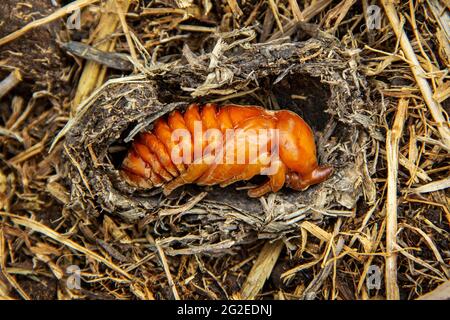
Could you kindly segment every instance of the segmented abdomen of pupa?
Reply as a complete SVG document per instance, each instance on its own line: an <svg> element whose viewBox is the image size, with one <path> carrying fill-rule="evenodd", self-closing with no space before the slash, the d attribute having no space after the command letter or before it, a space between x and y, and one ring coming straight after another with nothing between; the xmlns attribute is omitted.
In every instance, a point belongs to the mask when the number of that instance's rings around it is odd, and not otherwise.
<svg viewBox="0 0 450 320"><path fill-rule="evenodd" d="M331 173L331 167L318 167L312 129L297 115L287 110L271 111L255 106L226 105L218 108L215 104L198 105L192 103L183 114L177 110L156 121L152 130L140 133L134 141L122 164L121 171L122 177L131 185L142 188L150 188L162 186L165 194L184 184L195 183L199 185L211 185L220 184L222 187L241 180L248 180L264 171L270 178L265 184L249 191L249 196L256 197L271 191L277 192L284 184L301 191L310 185L325 180ZM262 130L266 133L265 139L260 138ZM257 140L258 146L255 154L253 147Z"/></svg>
<svg viewBox="0 0 450 320"><path fill-rule="evenodd" d="M200 149L199 156L204 157L203 148L207 141L204 136L207 129L219 129L223 137L226 133L226 129L236 128L244 118L244 114L250 113L254 116L260 115L265 111L258 107L222 106L217 113L217 105L209 104L202 107L196 104L191 104L185 112L173 111L166 119L161 118L156 121L152 131L142 132L133 142L132 146L122 164L122 169L130 183L141 187L148 188L160 186L174 179L186 171L187 167L199 160L195 153L195 147ZM191 151L189 157L184 157L181 162L174 159L176 145L174 137L175 130L183 130L187 134L179 139L185 138L183 143L189 143L187 150ZM201 141L201 149L198 143L194 145L195 141Z"/></svg>

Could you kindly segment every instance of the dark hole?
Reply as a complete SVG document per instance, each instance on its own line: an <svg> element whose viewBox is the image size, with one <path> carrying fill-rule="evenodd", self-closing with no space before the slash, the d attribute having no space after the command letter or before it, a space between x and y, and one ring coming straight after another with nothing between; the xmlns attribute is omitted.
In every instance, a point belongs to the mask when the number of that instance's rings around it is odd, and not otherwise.
<svg viewBox="0 0 450 320"><path fill-rule="evenodd" d="M129 135L132 129L133 128L138 124L134 122L129 125L127 129L122 132L120 138L113 144L109 146L108 151L109 151L110 159L113 164L115 168L120 168L120 167L128 152L132 144L132 142L126 143L124 142L125 138Z"/></svg>
<svg viewBox="0 0 450 320"><path fill-rule="evenodd" d="M320 82L320 79L303 74L293 74L287 76L271 88L276 98L280 108L292 110L298 114L311 126L314 131L320 131L324 129L328 121L330 116L323 111L327 108L327 102L331 95L329 88Z"/></svg>
<svg viewBox="0 0 450 320"><path fill-rule="evenodd" d="M274 85L273 84L278 78L275 76L259 79L260 88L254 93L260 98L268 102L267 98L271 92L276 99L280 109L286 109L294 111L298 114L311 126L314 131L322 131L325 127L330 117L325 111L328 105L327 103L331 96L329 87L321 82L319 78L313 77L307 74L296 73L294 74L289 74L280 81ZM158 89L159 94L158 98L161 102L166 103L174 102L174 96L179 101L188 103L195 102L202 104L223 96L211 96L193 101L191 97L184 91L180 88L180 84L169 83L160 81ZM247 95L239 98L231 99L217 104L222 105L229 103L234 103L244 105L262 105L261 100L257 99L254 95ZM194 87L203 81L196 79L192 79L192 83L185 86Z"/></svg>

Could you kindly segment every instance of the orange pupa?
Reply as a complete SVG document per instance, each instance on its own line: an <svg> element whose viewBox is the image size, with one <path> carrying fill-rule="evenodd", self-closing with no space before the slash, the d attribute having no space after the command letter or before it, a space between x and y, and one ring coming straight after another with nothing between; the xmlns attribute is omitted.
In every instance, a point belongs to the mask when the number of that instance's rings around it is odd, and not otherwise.
<svg viewBox="0 0 450 320"><path fill-rule="evenodd" d="M226 105L219 107L214 104L199 105L191 104L183 114L176 110L156 121L152 130L140 133L134 141L121 166L121 175L131 185L142 188L162 187L164 194L168 195L175 189L186 184L227 186L238 181L249 180L258 175L267 175L267 182L248 190L249 197L259 197L271 192L277 192L284 186L297 190L304 190L310 186L325 181L333 172L332 166L318 166L313 131L301 117L288 110L271 111L257 106Z"/></svg>

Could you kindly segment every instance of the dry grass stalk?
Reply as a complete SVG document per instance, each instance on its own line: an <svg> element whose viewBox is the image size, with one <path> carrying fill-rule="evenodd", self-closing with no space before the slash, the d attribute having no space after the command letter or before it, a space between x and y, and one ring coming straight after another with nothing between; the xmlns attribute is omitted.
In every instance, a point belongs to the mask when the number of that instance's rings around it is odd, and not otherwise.
<svg viewBox="0 0 450 320"><path fill-rule="evenodd" d="M11 276L7 270L6 265L6 259L8 255L6 252L5 239L2 226L1 228L0 226L0 270L4 276L7 280L12 286L20 295L23 299L28 300L32 300L29 296L17 282L13 276Z"/></svg>
<svg viewBox="0 0 450 320"><path fill-rule="evenodd" d="M275 0L269 0L270 7L272 11L273 16L274 16L277 23L278 27L282 34L284 33L283 27L280 19L280 15L279 13L277 3L276 5Z"/></svg>
<svg viewBox="0 0 450 320"><path fill-rule="evenodd" d="M416 188L411 189L412 192L417 193L426 193L441 190L446 190L444 189L450 188L450 177L449 177L436 181L434 181Z"/></svg>
<svg viewBox="0 0 450 320"><path fill-rule="evenodd" d="M283 241L279 240L273 242L266 242L258 256L241 290L239 298L247 300L251 300L255 299L258 294L261 290L272 271L284 245Z"/></svg>
<svg viewBox="0 0 450 320"><path fill-rule="evenodd" d="M328 243L328 251L326 257L323 261L322 268L315 278L311 281L302 294L302 299L309 300L314 300L317 296L321 289L325 281L333 270L336 272L336 265L337 261L336 257L340 254L343 248L344 244L344 237L339 237L337 241L336 245L334 245L334 239ZM333 288L332 295L331 299L335 300L335 288Z"/></svg>
<svg viewBox="0 0 450 320"><path fill-rule="evenodd" d="M388 169L387 186L386 215L386 254L387 252L385 272L386 279L386 298L390 300L399 300L399 290L397 282L397 254L395 253L397 240L397 200L398 170L398 161L399 143L402 136L403 128L407 113L408 105L408 100L400 99L394 122L392 129L387 132L386 150L387 154L387 165Z"/></svg>
<svg viewBox="0 0 450 320"><path fill-rule="evenodd" d="M331 4L332 0L319 0L315 1L303 10L301 22L308 22L317 15L321 13L329 4ZM288 29L292 32L294 31L296 24L297 26L297 21L293 20L285 24L283 28L283 33L280 28L280 30L272 33L268 40L269 41L275 40L280 38L284 35L288 35Z"/></svg>
<svg viewBox="0 0 450 320"><path fill-rule="evenodd" d="M172 291L173 296L176 300L180 300L180 297L176 287L176 285L173 280L167 260L163 250L157 241L155 244L161 261L168 280L169 285Z"/></svg>
<svg viewBox="0 0 450 320"><path fill-rule="evenodd" d="M126 21L125 14L122 10L124 8L128 9L128 5L124 2L128 2L128 0L116 0L116 11L119 17L123 32L124 32L126 38L130 53L132 58L137 62L138 58L135 47L131 38L130 32Z"/></svg>
<svg viewBox="0 0 450 320"><path fill-rule="evenodd" d="M236 0L227 0L227 2L231 10L236 17L239 18L243 13L239 6L239 5Z"/></svg>
<svg viewBox="0 0 450 320"><path fill-rule="evenodd" d="M299 7L298 2L295 0L289 0L289 4L290 4L293 15L295 20L298 21L303 21L304 19L304 17L302 12Z"/></svg>
<svg viewBox="0 0 450 320"><path fill-rule="evenodd" d="M19 83L22 81L22 77L20 71L16 69L10 73L7 77L0 82L0 99L4 96L13 88Z"/></svg>
<svg viewBox="0 0 450 320"><path fill-rule="evenodd" d="M115 264L94 252L82 246L44 225L36 221L32 220L28 218L5 212L0 212L0 216L12 218L11 219L13 222L37 232L41 233L54 240L88 256L93 259L103 264L122 275L128 279L133 279L132 275L129 274L125 271Z"/></svg>
<svg viewBox="0 0 450 320"><path fill-rule="evenodd" d="M430 292L419 297L417 300L449 300L450 298L450 280L446 282L437 287L436 289Z"/></svg>
<svg viewBox="0 0 450 320"><path fill-rule="evenodd" d="M102 51L110 51L114 48L116 39L115 37L110 38L116 29L120 21L120 16L117 12L123 13L128 11L128 8L131 2L130 0L124 0L120 1L112 0L107 0L104 10L100 18L99 23L94 32L95 36L94 41L102 41L96 48ZM86 61L84 68L79 80L79 84L74 98L72 102L72 113L74 114L82 101L88 97L93 91L103 83L106 71L106 67L94 61Z"/></svg>
<svg viewBox="0 0 450 320"><path fill-rule="evenodd" d="M80 9L94 3L98 2L100 0L78 0L68 4L64 7L57 10L53 13L48 16L34 21L26 25L22 28L6 36L0 40L0 46L12 41L20 37L29 31L40 26L47 24L58 19L74 12L75 10Z"/></svg>
<svg viewBox="0 0 450 320"><path fill-rule="evenodd" d="M74 41L70 41L63 44L62 48L72 54L80 57L87 60L92 60L99 63L104 65L110 68L125 71L132 71L134 67L133 66L129 59L129 56L114 52L107 52L101 51L93 47L80 42Z"/></svg>
<svg viewBox="0 0 450 320"><path fill-rule="evenodd" d="M30 158L41 153L44 149L44 144L43 142L39 142L10 159L9 160L8 162L13 165L16 165L20 163L25 161Z"/></svg>
<svg viewBox="0 0 450 320"><path fill-rule="evenodd" d="M304 229L322 241L326 242L330 242L333 238L333 234L327 232L318 226L308 221L304 221L301 225L301 228ZM354 258L354 259L359 260L360 258L357 252L353 249L345 245L343 247L344 251Z"/></svg>
<svg viewBox="0 0 450 320"><path fill-rule="evenodd" d="M437 125L437 129L439 132L443 143L448 147L450 147L450 130L448 121L445 118L442 111L442 107L433 99L433 92L426 78L425 72L420 64L412 46L401 24L395 7L392 1L386 0L381 0L389 20L396 35L400 42L401 47L410 65L414 77L433 118Z"/></svg>
<svg viewBox="0 0 450 320"><path fill-rule="evenodd" d="M112 79L133 71L133 64L117 69L105 62L110 58L122 56L125 61L135 54L152 65L145 75L136 75L109 80L80 103L75 117L70 117L66 103L71 97L58 91L22 93L29 80L24 81L2 98L1 126L0 209L15 215L0 215L0 299L174 299L218 299L241 298L244 291L252 298L296 299L303 298L332 299L379 299L384 292L366 285L373 266L387 267L386 237L397 241L391 253L397 256L397 281L401 299L448 298L450 214L448 192L448 146L443 139L428 103L413 76L414 66L398 49L405 51L401 42L391 31L396 26L384 18L380 29L368 29L368 7L374 1L363 1L363 5L349 0L332 1L322 0L302 2L293 0L255 1L176 1L171 9L161 2L144 3L135 1L128 12L119 10L114 2L107 13L115 16L116 29L99 37L95 33L99 18L105 19L96 6L83 11L82 30L65 30L64 34L92 49L100 43L110 43L102 53L109 51L98 74L101 83L107 70ZM287 249L262 255L260 243L242 238L233 223L240 218L249 226L263 227L277 210L285 210L280 201L283 192L264 202L268 213L261 219L210 201L211 189L204 189L206 196L188 192L178 199L163 198L164 207L149 205L140 221L133 224L117 215L104 215L87 209L87 205L103 194L98 187L89 189L90 179L100 175L86 172L85 167L107 168L100 149L88 143L86 152L94 161L85 163L70 145L59 145L48 154L48 138L55 136L65 124L55 143L93 106L97 96L115 94L116 84L131 83L149 87L156 72L160 78L177 66L177 58L184 54L195 71L183 84L196 91L203 82L198 76L209 56L217 32L235 32L241 26L254 27L252 39L239 42L233 51L256 43L256 39L273 40L267 53L280 44L286 48L300 39L320 37L343 45L326 55L331 60L342 52L353 58L343 71L347 78L354 78L368 91L380 113L369 119L363 113L348 122L380 126L397 105L397 99L409 99L408 115L400 142L393 148L394 133L373 132L377 142L359 157L364 171L364 198L360 198L356 208L345 213L340 209L314 213L308 222L307 208L294 212L287 222L298 226L293 232L282 235ZM448 109L449 88L446 70L450 64L449 26L449 6L442 1L423 1L395 2L396 15L405 17L404 31L411 35L410 43L435 100ZM260 80L258 85L240 87L210 98L223 103L256 100L265 106L283 107L287 98L269 90L260 90L264 83ZM83 281L81 291L64 288L65 267L76 264L81 269ZM359 153L352 145L319 143L331 156L340 152ZM299 60L307 64L315 57L325 56L326 44L316 47L306 42L310 48ZM84 86L76 73L78 66L69 59L69 87ZM231 66L222 57L234 54L230 51L216 60L211 75L219 75ZM295 103L307 101L309 92L292 91L289 96ZM133 92L126 90L119 93L130 102L147 101L148 96L133 98ZM66 180L65 172L72 162L78 172ZM168 78L171 87L179 85L179 72ZM340 212L340 229L336 231L335 212ZM78 203L73 202L72 189L79 190ZM219 222L225 227L217 231L208 231ZM397 173L393 172L395 153L398 159ZM231 208L243 200L233 198L230 203ZM355 77L353 70L361 71L365 78ZM89 58L76 53L77 62ZM145 43L148 54L143 52L139 42ZM395 213L399 226L390 223ZM158 73L158 66L167 64L167 68ZM274 228L285 221L274 219ZM180 95L190 102L190 93ZM87 39L80 39L86 32L92 35ZM20 41L37 31L30 30ZM397 197L391 189L397 183ZM324 135L333 130L327 125ZM5 78L12 69L7 65ZM285 33L278 26L277 15ZM386 232L388 221L392 231ZM76 5L90 1L75 1ZM258 236L268 236L266 230ZM388 148L381 147L388 140Z"/></svg>

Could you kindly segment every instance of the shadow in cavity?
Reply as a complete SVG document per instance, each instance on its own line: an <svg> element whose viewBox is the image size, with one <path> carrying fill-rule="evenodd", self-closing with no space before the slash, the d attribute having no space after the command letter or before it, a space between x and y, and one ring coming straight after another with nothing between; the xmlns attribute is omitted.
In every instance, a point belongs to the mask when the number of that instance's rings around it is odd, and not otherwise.
<svg viewBox="0 0 450 320"><path fill-rule="evenodd" d="M272 87L271 90L276 98L281 109L288 109L298 114L311 126L314 131L320 131L324 129L330 117L325 111L327 108L327 102L331 95L330 90L328 86L320 82L320 79L304 74L291 74L293 75L288 75Z"/></svg>

